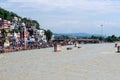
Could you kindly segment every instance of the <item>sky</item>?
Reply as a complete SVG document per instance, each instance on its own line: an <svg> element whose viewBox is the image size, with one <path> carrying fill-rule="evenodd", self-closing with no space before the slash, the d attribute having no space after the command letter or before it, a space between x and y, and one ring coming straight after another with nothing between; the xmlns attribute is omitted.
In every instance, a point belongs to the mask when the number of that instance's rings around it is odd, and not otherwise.
<svg viewBox="0 0 120 80"><path fill-rule="evenodd" d="M0 0L0 7L1 7L7 10L12 11L23 17L27 17L38 21L39 22L41 26L39 27L46 29L50 29L52 32L57 33L82 33L98 34L109 35L115 35L120 36L120 0ZM104 26L101 26L102 25Z"/></svg>

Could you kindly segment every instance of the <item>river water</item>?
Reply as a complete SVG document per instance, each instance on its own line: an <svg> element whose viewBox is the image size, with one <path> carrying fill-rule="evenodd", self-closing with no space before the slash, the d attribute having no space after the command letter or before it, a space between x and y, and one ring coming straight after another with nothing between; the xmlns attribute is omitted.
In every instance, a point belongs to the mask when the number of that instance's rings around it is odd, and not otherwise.
<svg viewBox="0 0 120 80"><path fill-rule="evenodd" d="M62 47L62 51L60 52L54 52L53 48L40 49L23 51L19 52L15 52L2 54L0 56L0 80L120 80L120 75L119 77L120 71L120 53L118 53L116 52L116 48L114 47L114 43L104 43L102 44L80 44L81 48L77 48L72 45L73 46L66 46ZM67 47L72 47L72 50L66 50Z"/></svg>

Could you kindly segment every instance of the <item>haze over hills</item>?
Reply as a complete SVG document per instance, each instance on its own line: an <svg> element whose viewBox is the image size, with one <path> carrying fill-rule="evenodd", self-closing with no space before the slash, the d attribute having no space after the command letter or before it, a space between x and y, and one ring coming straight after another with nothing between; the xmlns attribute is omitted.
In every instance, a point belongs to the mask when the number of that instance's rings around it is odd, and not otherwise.
<svg viewBox="0 0 120 80"><path fill-rule="evenodd" d="M91 37L92 35L97 36L102 36L98 34L94 34L84 33L54 33L54 36L62 36L62 35L70 37Z"/></svg>

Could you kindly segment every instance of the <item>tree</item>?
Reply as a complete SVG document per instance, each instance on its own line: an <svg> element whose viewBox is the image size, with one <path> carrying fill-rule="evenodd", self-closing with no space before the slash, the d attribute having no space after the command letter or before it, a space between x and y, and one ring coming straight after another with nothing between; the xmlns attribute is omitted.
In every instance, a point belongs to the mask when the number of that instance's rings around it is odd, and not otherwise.
<svg viewBox="0 0 120 80"><path fill-rule="evenodd" d="M95 36L93 35L89 38L92 39L99 39L100 41L104 41L104 37L100 36Z"/></svg>
<svg viewBox="0 0 120 80"><path fill-rule="evenodd" d="M33 24L34 23L36 27L36 29L40 29L40 25L39 24L36 20L32 20Z"/></svg>
<svg viewBox="0 0 120 80"><path fill-rule="evenodd" d="M1 7L0 10L0 18L4 18L4 11Z"/></svg>
<svg viewBox="0 0 120 80"><path fill-rule="evenodd" d="M59 39L57 40L62 39L64 40L65 39L69 39L69 36L63 35L59 36L56 36L55 39Z"/></svg>
<svg viewBox="0 0 120 80"><path fill-rule="evenodd" d="M52 34L51 30L47 30L46 32L45 30L45 33L47 41L50 41L52 37L53 33Z"/></svg>
<svg viewBox="0 0 120 80"><path fill-rule="evenodd" d="M99 37L97 36L92 35L90 38L93 39L99 39Z"/></svg>
<svg viewBox="0 0 120 80"><path fill-rule="evenodd" d="M22 18L22 22L25 22L27 28L32 27L30 26L35 26L36 29L40 29L40 24L35 20L31 20L25 17L26 18Z"/></svg>
<svg viewBox="0 0 120 80"><path fill-rule="evenodd" d="M109 35L106 39L106 41L111 42L119 41L119 38L114 35L110 36Z"/></svg>
<svg viewBox="0 0 120 80"><path fill-rule="evenodd" d="M11 21L14 16L15 18L15 16L19 18L22 18L16 14L12 12L10 12L0 7L0 18L7 20L10 20Z"/></svg>

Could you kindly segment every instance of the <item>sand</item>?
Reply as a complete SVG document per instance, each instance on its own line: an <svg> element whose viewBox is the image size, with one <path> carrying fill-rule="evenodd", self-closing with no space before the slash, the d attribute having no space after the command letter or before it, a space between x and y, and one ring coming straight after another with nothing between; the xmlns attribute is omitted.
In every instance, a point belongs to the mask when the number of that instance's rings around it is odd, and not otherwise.
<svg viewBox="0 0 120 80"><path fill-rule="evenodd" d="M18 52L14 52L10 53L0 54L0 80L120 80L120 53L116 53L116 48L113 46L115 45L110 43L107 43L103 44L85 44L79 45L83 48L75 48L72 46L70 46L74 49L70 50L66 50L66 48L69 46L62 47L62 51L60 52L55 52L54 53L53 48L41 49L31 50Z"/></svg>

